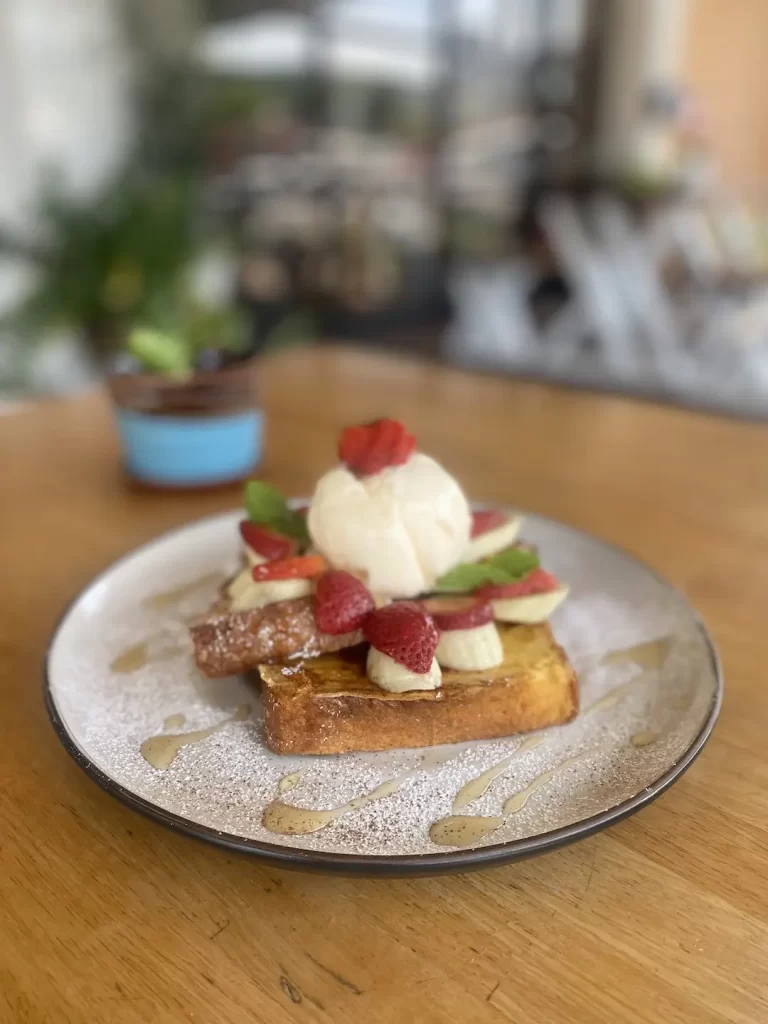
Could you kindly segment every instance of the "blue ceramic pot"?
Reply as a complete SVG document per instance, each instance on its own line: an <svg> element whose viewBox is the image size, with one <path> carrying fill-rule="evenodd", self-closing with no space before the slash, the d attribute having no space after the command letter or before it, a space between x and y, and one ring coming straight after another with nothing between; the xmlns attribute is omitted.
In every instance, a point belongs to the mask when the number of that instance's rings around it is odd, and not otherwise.
<svg viewBox="0 0 768 1024"><path fill-rule="evenodd" d="M263 414L258 402L255 365L250 361L219 370L197 372L188 380L180 381L153 374L138 373L116 374L108 380L127 471L136 481L158 487L206 487L234 482L250 475L259 464L262 452Z"/></svg>

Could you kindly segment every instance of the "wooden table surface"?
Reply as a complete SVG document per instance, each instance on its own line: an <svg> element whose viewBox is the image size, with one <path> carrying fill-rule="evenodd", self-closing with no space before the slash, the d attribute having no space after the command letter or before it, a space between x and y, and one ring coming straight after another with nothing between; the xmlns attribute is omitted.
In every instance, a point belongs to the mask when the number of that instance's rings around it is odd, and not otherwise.
<svg viewBox="0 0 768 1024"><path fill-rule="evenodd" d="M471 497L512 502L584 528L637 554L687 592L713 631L723 657L727 694L720 722L703 755L663 798L610 830L543 857L480 873L410 881L328 877L279 871L164 830L109 798L73 764L49 727L41 697L41 665L50 630L63 607L96 572L118 556L170 526L238 503L238 491L186 497L131 492L123 485L106 402L100 395L30 405L0 418L0 890L0 1021L7 1024L317 1022L514 1022L520 1024L768 1022L768 649L768 429L650 405L483 377L348 351L289 351L265 367L264 393L270 419L265 475L288 493L306 493L332 459L338 426L388 413L404 419L430 451L459 477Z"/></svg>

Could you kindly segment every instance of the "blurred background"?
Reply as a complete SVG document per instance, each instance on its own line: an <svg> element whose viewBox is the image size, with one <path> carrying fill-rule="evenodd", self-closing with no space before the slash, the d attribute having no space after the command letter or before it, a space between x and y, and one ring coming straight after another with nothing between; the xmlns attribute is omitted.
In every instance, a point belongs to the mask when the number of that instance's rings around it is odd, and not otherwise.
<svg viewBox="0 0 768 1024"><path fill-rule="evenodd" d="M768 417L768 71L763 52L768 23L766 0L358 0L129 0L4 0L0 6L0 399L7 407L29 395L76 392L107 373L216 371L286 344L346 342L478 368L654 397L738 415Z"/></svg>

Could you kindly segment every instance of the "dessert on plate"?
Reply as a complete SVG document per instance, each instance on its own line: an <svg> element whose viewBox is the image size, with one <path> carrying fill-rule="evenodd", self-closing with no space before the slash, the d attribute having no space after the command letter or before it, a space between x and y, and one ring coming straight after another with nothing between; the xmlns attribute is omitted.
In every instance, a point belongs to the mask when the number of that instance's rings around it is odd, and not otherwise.
<svg viewBox="0 0 768 1024"><path fill-rule="evenodd" d="M567 722L579 711L576 675L547 621L569 590L540 565L538 552L519 541L520 519L499 509L473 511L456 480L432 458L416 450L415 438L399 422L387 419L343 430L338 444L339 464L320 479L308 508L292 508L272 486L253 480L245 488L246 516L240 525L244 565L202 621L191 629L197 665L210 678L258 670L264 700L266 744L282 754L324 754L421 746L504 736Z"/></svg>

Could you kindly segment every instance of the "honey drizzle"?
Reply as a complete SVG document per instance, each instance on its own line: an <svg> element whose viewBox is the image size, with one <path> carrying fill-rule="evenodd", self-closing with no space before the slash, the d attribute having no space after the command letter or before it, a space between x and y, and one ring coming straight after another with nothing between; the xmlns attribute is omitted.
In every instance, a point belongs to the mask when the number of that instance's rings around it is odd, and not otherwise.
<svg viewBox="0 0 768 1024"><path fill-rule="evenodd" d="M381 784L371 791L334 808L317 810L298 807L284 803L278 799L271 802L264 811L263 820L264 827L271 832L282 835L303 835L318 831L348 812L362 808L375 801L386 798L396 792L411 773L406 774Z"/></svg>
<svg viewBox="0 0 768 1024"><path fill-rule="evenodd" d="M168 643L153 653L153 646L167 639L161 630L128 647L116 656L110 664L111 671L117 674L130 674L152 663L167 660L185 652L187 647L180 643ZM203 588L219 586L225 578L221 573L211 573L169 591L153 594L141 601L142 607L153 610L159 610L171 607L179 603L188 596ZM191 625L198 621L199 615L184 617L181 622L186 625Z"/></svg>
<svg viewBox="0 0 768 1024"><path fill-rule="evenodd" d="M513 814L521 810L533 794L555 776L580 760L597 752L594 748L566 759L558 765L542 773L531 781L524 789L514 794L506 800L500 816L462 816L450 815L432 824L429 831L431 841L437 845L454 846L464 846L471 845L495 831Z"/></svg>
<svg viewBox="0 0 768 1024"><path fill-rule="evenodd" d="M600 659L600 665L609 665L630 663L647 670L660 669L665 662L671 648L672 636L665 636L627 648L609 652Z"/></svg>
<svg viewBox="0 0 768 1024"><path fill-rule="evenodd" d="M157 634L127 648L114 658L110 665L110 670L116 674L131 674L151 663L169 660L185 652L188 648L181 643L169 644L152 653L152 645L162 638L162 634Z"/></svg>
<svg viewBox="0 0 768 1024"><path fill-rule="evenodd" d="M608 653L600 661L600 665L609 665L631 663L644 670L632 679L618 686L586 708L581 714L587 714L614 706L632 689L639 684L646 681L650 672L660 670L668 657L672 643L672 636L665 636L658 639Z"/></svg>
<svg viewBox="0 0 768 1024"><path fill-rule="evenodd" d="M494 780L504 773L515 759L544 742L547 737L541 736L531 736L526 739L509 755L464 785L458 792L453 800L452 811L457 811L483 796Z"/></svg>
<svg viewBox="0 0 768 1024"><path fill-rule="evenodd" d="M637 686L647 681L649 673L643 672L628 681L616 687L584 709L581 715L586 715L598 711L605 710L616 705L633 689Z"/></svg>
<svg viewBox="0 0 768 1024"><path fill-rule="evenodd" d="M245 721L249 717L250 711L249 705L241 705L234 713L222 721L210 727L185 733L162 733L150 737L141 744L140 753L149 764L154 768L161 771L168 768L183 747L200 742L226 727L229 723Z"/></svg>
<svg viewBox="0 0 768 1024"><path fill-rule="evenodd" d="M175 606L190 595L203 588L219 586L224 580L224 575L220 573L210 573L173 589L148 596L142 602L142 607L152 610L159 610Z"/></svg>
<svg viewBox="0 0 768 1024"><path fill-rule="evenodd" d="M632 735L630 738L630 742L634 748L644 748L654 743L659 737L659 733L651 730L642 731Z"/></svg>
<svg viewBox="0 0 768 1024"><path fill-rule="evenodd" d="M283 794L289 792L297 786L303 774L303 771L298 770L281 778L278 783L278 793Z"/></svg>

